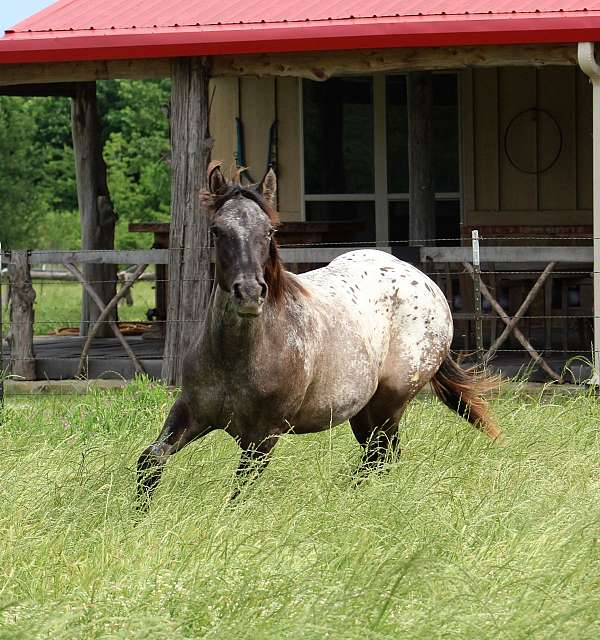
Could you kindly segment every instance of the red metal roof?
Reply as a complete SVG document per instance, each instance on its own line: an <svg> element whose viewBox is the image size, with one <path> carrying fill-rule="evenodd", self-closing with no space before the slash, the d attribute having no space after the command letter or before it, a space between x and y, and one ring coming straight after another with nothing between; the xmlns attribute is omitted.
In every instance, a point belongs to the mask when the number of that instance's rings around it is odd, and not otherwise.
<svg viewBox="0 0 600 640"><path fill-rule="evenodd" d="M600 40L600 1L518 0L342 0L100 0L61 0L10 29L0 41L0 63L19 62L141 58L176 56L416 46L449 46L491 44L561 43Z"/></svg>

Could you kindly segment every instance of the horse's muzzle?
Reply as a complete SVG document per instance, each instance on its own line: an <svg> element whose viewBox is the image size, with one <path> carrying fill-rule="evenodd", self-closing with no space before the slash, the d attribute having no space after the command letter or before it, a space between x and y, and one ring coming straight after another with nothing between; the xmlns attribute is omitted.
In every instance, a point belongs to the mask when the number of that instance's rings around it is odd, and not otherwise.
<svg viewBox="0 0 600 640"><path fill-rule="evenodd" d="M267 292L267 287L263 280L257 280L255 281L242 281L234 283L232 288L233 298L237 312L240 317L257 317L262 313L263 307Z"/></svg>

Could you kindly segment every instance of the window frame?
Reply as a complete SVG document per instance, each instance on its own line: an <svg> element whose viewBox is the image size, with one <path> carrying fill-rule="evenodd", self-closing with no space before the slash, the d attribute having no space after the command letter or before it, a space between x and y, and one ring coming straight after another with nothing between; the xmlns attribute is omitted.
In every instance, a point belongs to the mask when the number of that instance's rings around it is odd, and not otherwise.
<svg viewBox="0 0 600 640"><path fill-rule="evenodd" d="M409 193L388 193L387 152L386 76L408 75L404 73L389 73L359 74L372 78L373 84L374 185L375 189L373 193L338 194L310 194L305 192L304 135L304 111L303 78L298 78L299 114L299 142L300 192L299 196L301 221L306 221L306 202L373 202L375 210L375 236L377 245L387 245L389 241L389 202L409 202ZM457 99L458 156L459 192L435 192L435 201L458 201L462 224L463 199L462 144L461 81L462 75L459 71L445 70L434 73L455 75L457 80Z"/></svg>

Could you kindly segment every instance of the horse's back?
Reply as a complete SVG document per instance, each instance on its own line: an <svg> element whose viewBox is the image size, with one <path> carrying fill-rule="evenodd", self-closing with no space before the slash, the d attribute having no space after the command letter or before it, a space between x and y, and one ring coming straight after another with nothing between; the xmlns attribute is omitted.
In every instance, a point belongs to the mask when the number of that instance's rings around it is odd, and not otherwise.
<svg viewBox="0 0 600 640"><path fill-rule="evenodd" d="M436 284L425 274L411 265L383 251L369 249L354 251L341 255L324 268L303 274L301 278L308 288L327 300L337 322L343 317L359 329L378 366L378 382L397 387L402 393L412 394L432 377L448 353L452 339L452 318L445 296Z"/></svg>

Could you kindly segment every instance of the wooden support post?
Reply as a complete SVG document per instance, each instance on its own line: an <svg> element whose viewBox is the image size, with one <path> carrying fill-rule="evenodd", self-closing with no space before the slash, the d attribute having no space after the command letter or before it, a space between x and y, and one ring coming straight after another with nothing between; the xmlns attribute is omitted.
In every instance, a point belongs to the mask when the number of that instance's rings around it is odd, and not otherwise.
<svg viewBox="0 0 600 640"><path fill-rule="evenodd" d="M81 224L82 249L114 249L114 231L116 219L108 191L105 162L102 156L102 143L100 137L100 124L97 110L96 87L95 82L77 83L72 104L72 128L77 184L77 191ZM115 296L117 276L117 266L110 264L85 264L83 268L83 277L89 282L105 305ZM82 293L82 312L80 328L80 334L85 337L96 320L100 312L85 288ZM99 331L99 337L107 337L112 334L107 322ZM115 309L111 319L117 318Z"/></svg>
<svg viewBox="0 0 600 640"><path fill-rule="evenodd" d="M411 245L425 244L421 240L430 240L435 238L435 198L432 163L433 153L433 127L432 123L433 109L432 73L419 71L408 73L407 80L408 131L409 159L409 240Z"/></svg>
<svg viewBox="0 0 600 640"><path fill-rule="evenodd" d="M10 326L7 337L7 341L10 347L10 373L20 379L29 380L35 380L36 376L34 352L33 347L34 319L34 303L36 294L31 282L27 250L11 252L11 261L8 268L10 287Z"/></svg>
<svg viewBox="0 0 600 640"><path fill-rule="evenodd" d="M210 289L209 219L199 195L201 191L207 188L206 174L213 142L209 133L209 63L207 58L183 58L174 60L172 64L171 129L172 159L172 179L171 183L172 213L169 244L170 248L168 294L167 326L162 373L163 379L169 384L180 384L183 357L193 339L200 333L208 304Z"/></svg>

